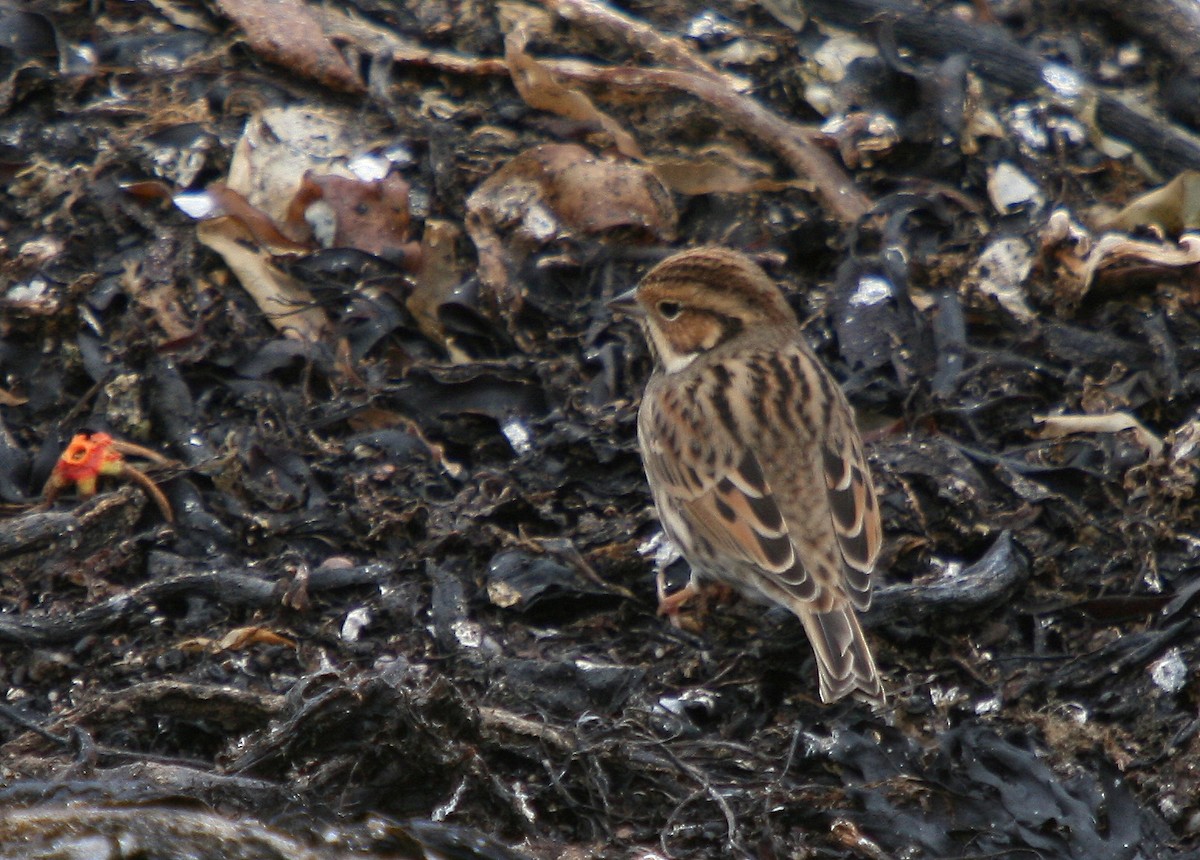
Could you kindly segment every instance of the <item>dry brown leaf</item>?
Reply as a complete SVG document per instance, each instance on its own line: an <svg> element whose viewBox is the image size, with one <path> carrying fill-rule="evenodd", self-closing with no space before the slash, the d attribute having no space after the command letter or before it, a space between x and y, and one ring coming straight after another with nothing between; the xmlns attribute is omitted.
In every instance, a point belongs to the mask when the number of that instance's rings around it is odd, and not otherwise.
<svg viewBox="0 0 1200 860"><path fill-rule="evenodd" d="M670 189L681 194L694 195L717 193L743 193L781 190L795 186L811 191L812 184L803 180L780 181L771 178L772 170L769 164L727 147L714 145L696 153L662 157L655 157L650 160L656 173Z"/></svg>
<svg viewBox="0 0 1200 860"><path fill-rule="evenodd" d="M568 233L597 234L616 228L634 228L664 242L674 239L678 215L666 189L655 172L645 166L617 159L597 156L577 144L546 144L524 151L513 158L471 194L467 204L468 212L478 214L497 227L514 227L529 244L536 246Z"/></svg>
<svg viewBox="0 0 1200 860"><path fill-rule="evenodd" d="M659 65L665 65L718 79L723 79L738 90L748 90L751 84L720 71L695 53L688 42L676 36L669 36L650 25L626 14L606 3L589 0L541 0L545 5L567 21L587 27L597 35L637 49Z"/></svg>
<svg viewBox="0 0 1200 860"><path fill-rule="evenodd" d="M1033 435L1037 438L1057 438L1076 433L1116 433L1131 429L1139 444L1146 448L1152 458L1160 457L1164 448L1164 443L1135 417L1125 411L1093 415L1061 415L1033 416L1033 420L1041 425L1040 429Z"/></svg>
<svg viewBox="0 0 1200 860"><path fill-rule="evenodd" d="M383 178L390 168L387 159L374 154L391 140L385 130L371 125L353 111L331 107L292 106L264 109L249 120L234 150L227 180L228 187L244 196L249 203L264 213L275 223L282 226L304 175L310 171L316 175L334 175L366 181Z"/></svg>
<svg viewBox="0 0 1200 860"><path fill-rule="evenodd" d="M870 201L822 148L819 133L781 118L744 92L724 74L695 70L694 65L675 56L666 41L658 37L652 56L663 59L676 68L640 68L624 67L601 69L573 60L543 62L544 66L561 80L587 81L595 84L654 91L666 88L691 93L718 110L724 121L740 128L774 150L803 178L811 181L831 214L847 223L856 223L870 208ZM609 5L595 0L543 0L552 5L570 7L570 20L577 25L621 40L630 46L645 49L646 31L635 20L613 12Z"/></svg>
<svg viewBox="0 0 1200 860"><path fill-rule="evenodd" d="M242 650L254 644L279 645L291 648L297 648L296 642L263 627L257 626L248 626L231 630L216 644L220 650Z"/></svg>
<svg viewBox="0 0 1200 860"><path fill-rule="evenodd" d="M197 236L202 243L219 254L274 327L287 336L310 342L319 341L331 326L323 310L314 304L311 294L272 264L269 253L258 245L252 232L238 218L226 216L201 222L197 227Z"/></svg>
<svg viewBox="0 0 1200 860"><path fill-rule="evenodd" d="M458 363L468 360L447 338L439 317L439 308L450 300L461 279L455 249L461 231L452 221L426 220L420 256L420 267L415 275L413 288L405 303L423 334L444 347Z"/></svg>
<svg viewBox="0 0 1200 860"><path fill-rule="evenodd" d="M581 92L565 87L542 65L525 51L527 36L523 27L519 26L507 34L505 41L505 58L515 87L525 102L535 109L544 110L573 120L597 124L613 138L616 148L627 157L641 159L644 155L633 137L615 120L595 107L591 100Z"/></svg>
<svg viewBox="0 0 1200 860"><path fill-rule="evenodd" d="M307 5L299 0L218 0L218 5L245 33L252 49L265 59L333 89L351 93L363 93L367 89L359 76L347 64L332 42L325 37L320 24Z"/></svg>
<svg viewBox="0 0 1200 860"><path fill-rule="evenodd" d="M810 181L832 215L847 224L856 223L871 207L871 202L855 185L830 155L822 150L820 131L786 120L771 112L748 94L739 91L739 82L722 73L695 70L694 63L684 70L667 68L604 67L573 59L553 60L539 59L535 73L543 72L557 82L565 81L635 92L679 91L691 94L711 104L729 125L738 128L775 151L806 182ZM468 57L449 51L431 50L331 8L314 10L329 35L355 44L365 53L389 56L394 62L438 69L454 74L487 75L506 73L515 80L511 66L489 58ZM544 0L578 26L600 30L610 37L625 39L640 48L644 29L627 27L624 15L615 14L607 4L572 0Z"/></svg>
<svg viewBox="0 0 1200 860"><path fill-rule="evenodd" d="M1138 197L1127 205L1102 228L1109 230L1133 231L1143 227L1156 226L1169 234L1175 235L1187 230L1200 229L1200 171L1191 170L1181 173L1165 185Z"/></svg>
<svg viewBox="0 0 1200 860"><path fill-rule="evenodd" d="M121 183L119 185L120 189L125 193L138 200L145 202L172 201L176 195L171 186L160 180L143 180Z"/></svg>
<svg viewBox="0 0 1200 860"><path fill-rule="evenodd" d="M1136 240L1120 234L1108 234L1095 243L1088 256L1083 272L1083 287L1085 291L1090 286L1099 270L1125 263L1149 264L1169 268L1179 268L1200 264L1200 234L1191 233L1180 236L1176 247L1153 241Z"/></svg>
<svg viewBox="0 0 1200 860"><path fill-rule="evenodd" d="M279 645L291 648L298 647L295 641L258 626L248 626L230 630L219 640L209 637L196 637L179 642L177 646L183 652L214 652L222 650L242 650L254 644Z"/></svg>
<svg viewBox="0 0 1200 860"><path fill-rule="evenodd" d="M325 224L314 238L321 247L355 248L402 264L411 270L419 266L420 244L410 241L409 185L398 174L390 173L380 181L370 181L331 174L321 174L311 170L306 172L285 218L289 232L296 237L314 232L314 224ZM314 215L312 208L319 201L325 208L320 217Z"/></svg>
<svg viewBox="0 0 1200 860"><path fill-rule="evenodd" d="M661 240L670 241L676 236L677 214L669 195L656 173L640 165L556 148L550 155L543 181L546 203L569 231L587 234L596 234L619 228L633 228Z"/></svg>
<svg viewBox="0 0 1200 860"><path fill-rule="evenodd" d="M670 241L676 236L677 214L667 190L652 169L632 162L596 156L576 144L545 144L520 153L480 185L468 198L466 227L476 247L479 260L479 276L493 310L503 316L515 314L523 304L522 287L512 284L508 274L526 255L548 243L572 235L594 235L621 228L653 237L657 241Z"/></svg>
<svg viewBox="0 0 1200 860"><path fill-rule="evenodd" d="M324 244L351 247L416 264L420 246L407 240L409 220L407 183L392 173L389 159L378 154L381 143L349 110L293 107L265 109L250 119L234 151L227 183L213 183L200 195L177 195L174 202L194 217L204 219L197 229L201 241L222 255L243 286L279 330L309 342L318 339L331 328L324 311L314 305L311 294L272 264L271 254L308 253L316 248L313 225L318 223Z"/></svg>
<svg viewBox="0 0 1200 860"><path fill-rule="evenodd" d="M218 216L229 216L237 219L251 235L258 246L275 254L294 253L305 253L314 249L311 244L294 240L282 232L267 214L251 204L242 194L220 182L213 182L203 192L210 197Z"/></svg>

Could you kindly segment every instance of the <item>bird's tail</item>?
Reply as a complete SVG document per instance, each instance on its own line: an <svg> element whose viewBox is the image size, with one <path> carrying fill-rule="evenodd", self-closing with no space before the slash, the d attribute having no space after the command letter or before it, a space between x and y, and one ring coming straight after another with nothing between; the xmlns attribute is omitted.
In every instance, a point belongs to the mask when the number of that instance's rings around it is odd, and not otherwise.
<svg viewBox="0 0 1200 860"><path fill-rule="evenodd" d="M853 608L847 605L826 611L816 611L806 608L796 610L815 652L819 675L819 689L823 702L833 702L854 691L877 707L884 705L886 700L882 684L871 653Z"/></svg>

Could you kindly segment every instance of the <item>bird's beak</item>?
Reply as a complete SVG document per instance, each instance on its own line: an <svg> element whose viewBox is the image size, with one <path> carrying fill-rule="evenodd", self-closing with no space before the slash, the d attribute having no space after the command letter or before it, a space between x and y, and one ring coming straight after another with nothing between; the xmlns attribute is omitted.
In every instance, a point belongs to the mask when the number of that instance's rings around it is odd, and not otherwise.
<svg viewBox="0 0 1200 860"><path fill-rule="evenodd" d="M607 307L611 310L615 312L631 316L645 316L645 311L641 304L637 301L637 286L613 298L607 303Z"/></svg>

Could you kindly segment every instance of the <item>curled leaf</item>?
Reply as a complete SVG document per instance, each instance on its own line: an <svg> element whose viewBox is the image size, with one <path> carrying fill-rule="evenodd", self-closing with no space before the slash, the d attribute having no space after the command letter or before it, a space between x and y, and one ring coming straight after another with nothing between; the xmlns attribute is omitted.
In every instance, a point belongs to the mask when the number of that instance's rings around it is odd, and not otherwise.
<svg viewBox="0 0 1200 860"><path fill-rule="evenodd" d="M265 59L310 78L327 87L343 92L360 93L366 90L364 83L345 61L334 45L325 35L322 28L305 3L300 0L218 0L219 7L242 28L251 47Z"/></svg>
<svg viewBox="0 0 1200 860"><path fill-rule="evenodd" d="M1105 225L1106 229L1130 231L1154 225L1170 235L1176 235L1185 230L1194 230L1200 228L1200 171L1185 171L1163 186L1140 196L1129 203Z"/></svg>
<svg viewBox="0 0 1200 860"><path fill-rule="evenodd" d="M1033 416L1035 422L1040 424L1039 432L1035 434L1038 438L1056 438L1077 433L1113 433L1132 430L1136 439L1148 452L1152 458L1160 457L1164 448L1162 440L1145 426L1134 416L1125 412L1115 412L1106 414L1090 415L1069 415Z"/></svg>
<svg viewBox="0 0 1200 860"><path fill-rule="evenodd" d="M314 304L311 294L273 264L268 253L259 246L253 234L240 219L228 216L202 222L197 226L197 235L201 242L219 254L275 328L286 335L310 343L320 340L329 327L329 322L323 310Z"/></svg>
<svg viewBox="0 0 1200 860"><path fill-rule="evenodd" d="M286 223L294 235L310 234L321 247L353 248L396 262L414 264L421 249L410 237L409 185L398 174L390 173L380 180L365 180L333 174L322 174L310 170L305 173L300 186L288 209Z"/></svg>
<svg viewBox="0 0 1200 860"><path fill-rule="evenodd" d="M599 110L585 94L560 84L547 69L525 51L528 37L523 26L518 26L507 35L505 42L505 57L514 85L523 99L533 108L550 112L577 121L595 123L612 137L616 147L624 156L641 159L643 155L636 141L616 120Z"/></svg>
<svg viewBox="0 0 1200 860"><path fill-rule="evenodd" d="M594 236L618 229L626 240L632 234L666 242L675 237L677 214L666 188L652 169L624 160L596 156L575 144L547 144L520 153L484 182L468 197L466 227L478 251L480 280L494 309L503 317L517 313L523 302L523 287L514 284L509 276L532 251L557 240L573 236Z"/></svg>

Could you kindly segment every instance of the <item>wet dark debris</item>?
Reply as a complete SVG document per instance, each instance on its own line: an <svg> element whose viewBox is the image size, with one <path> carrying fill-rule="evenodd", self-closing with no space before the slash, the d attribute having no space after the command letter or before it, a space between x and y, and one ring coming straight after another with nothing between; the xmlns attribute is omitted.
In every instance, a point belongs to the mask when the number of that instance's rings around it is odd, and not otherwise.
<svg viewBox="0 0 1200 860"><path fill-rule="evenodd" d="M0 691L0 857L77 857L104 848L144 857L929 857L1177 858L1200 851L1196 485L1200 429L1199 163L1183 83L1200 75L1188 11L1157 0L1135 22L1123 5L1091 2L1126 21L1080 20L1074 7L982 2L959 8L885 0L746 4L446 3L0 2ZM889 539L874 606L864 617L890 690L889 711L818 703L811 655L794 618L737 603L712 608L698 633L655 617L654 572L684 573L662 543L634 445L637 398L650 363L639 333L610 317L604 303L674 247L708 241L739 246L783 282L809 336L860 411ZM102 475L94 498L40 496L65 445L86 430L162 454L144 470L168 504Z"/></svg>

